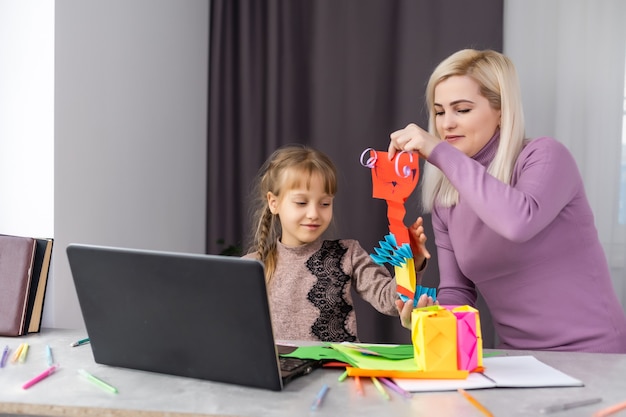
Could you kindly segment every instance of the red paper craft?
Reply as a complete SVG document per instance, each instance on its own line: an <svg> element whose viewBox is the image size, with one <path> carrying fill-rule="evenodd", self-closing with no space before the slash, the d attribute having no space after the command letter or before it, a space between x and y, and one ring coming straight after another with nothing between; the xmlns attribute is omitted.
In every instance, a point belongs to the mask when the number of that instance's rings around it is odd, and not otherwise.
<svg viewBox="0 0 626 417"><path fill-rule="evenodd" d="M405 210L404 203L411 194L418 183L419 175L419 159L417 155L405 152L397 153L392 160L389 160L387 152L377 151L370 149L370 157L364 165L372 169L373 198L386 200L388 208L387 216L389 221L389 232L394 235L398 244L410 243L408 231L404 223Z"/></svg>

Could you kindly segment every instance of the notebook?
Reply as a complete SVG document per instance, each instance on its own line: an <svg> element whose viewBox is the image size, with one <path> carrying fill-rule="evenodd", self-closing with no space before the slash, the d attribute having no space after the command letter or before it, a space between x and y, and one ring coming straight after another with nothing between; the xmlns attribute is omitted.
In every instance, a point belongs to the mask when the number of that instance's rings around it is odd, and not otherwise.
<svg viewBox="0 0 626 417"><path fill-rule="evenodd" d="M467 379L448 380L444 379L420 379L406 379L394 378L394 382L403 389L412 392L443 391L462 389L507 388L531 388L584 386L583 382L564 373L557 369L542 362L531 355L522 355L518 356L509 356L487 357L483 360L485 370L481 373L470 373Z"/></svg>
<svg viewBox="0 0 626 417"><path fill-rule="evenodd" d="M288 382L321 366L321 361L299 360L294 366L292 358L288 359L290 369L281 369L279 353L273 335L263 265L255 260L227 256L191 254L77 244L69 244L66 250L81 310L95 361L101 364L261 388L278 391Z"/></svg>

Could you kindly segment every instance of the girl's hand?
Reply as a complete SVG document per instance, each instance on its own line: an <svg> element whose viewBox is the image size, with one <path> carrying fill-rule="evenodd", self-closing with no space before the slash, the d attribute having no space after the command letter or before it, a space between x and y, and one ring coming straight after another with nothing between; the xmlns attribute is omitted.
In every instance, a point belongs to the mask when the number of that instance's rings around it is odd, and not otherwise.
<svg viewBox="0 0 626 417"><path fill-rule="evenodd" d="M405 302L399 299L396 302L396 307L399 314L402 326L410 330L412 329L412 323L411 316L413 309L413 300L409 300ZM433 302L433 298L425 295L427 294L422 294L418 300L417 308L425 307L439 304L437 302Z"/></svg>
<svg viewBox="0 0 626 417"><path fill-rule="evenodd" d="M423 157L427 159L435 146L441 141L415 124L411 123L404 128L391 133L390 138L391 139L388 150L389 159L393 158L397 151L408 151L406 152L417 151Z"/></svg>

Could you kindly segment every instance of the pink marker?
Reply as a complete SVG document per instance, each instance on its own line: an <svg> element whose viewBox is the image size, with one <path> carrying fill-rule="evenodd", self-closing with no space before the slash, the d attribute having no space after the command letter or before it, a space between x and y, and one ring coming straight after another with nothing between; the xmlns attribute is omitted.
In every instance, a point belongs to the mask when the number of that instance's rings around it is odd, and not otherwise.
<svg viewBox="0 0 626 417"><path fill-rule="evenodd" d="M22 387L23 389L27 389L31 387L33 385L37 383L54 373L57 368L57 365L53 365L43 372L32 379L26 382Z"/></svg>

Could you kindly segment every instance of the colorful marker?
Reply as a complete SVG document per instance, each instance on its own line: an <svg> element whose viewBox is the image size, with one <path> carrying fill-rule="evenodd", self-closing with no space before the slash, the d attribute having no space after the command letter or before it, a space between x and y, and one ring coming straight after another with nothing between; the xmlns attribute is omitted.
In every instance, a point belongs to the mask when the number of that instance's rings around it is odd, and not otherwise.
<svg viewBox="0 0 626 417"><path fill-rule="evenodd" d="M329 389L328 385L324 384L319 392L316 397L311 406L311 410L315 411L319 408L325 397Z"/></svg>
<svg viewBox="0 0 626 417"><path fill-rule="evenodd" d="M26 360L27 355L29 347L30 346L26 343L24 343L21 351L19 357L19 361L20 363L24 363Z"/></svg>
<svg viewBox="0 0 626 417"><path fill-rule="evenodd" d="M0 368L2 368L5 366L8 356L9 351L9 347L10 346L6 345L3 351L2 357L0 361Z"/></svg>
<svg viewBox="0 0 626 417"><path fill-rule="evenodd" d="M462 395L473 405L479 410L486 416L489 417L493 417L493 414L483 405L476 399L468 393L463 389L459 388L457 391Z"/></svg>
<svg viewBox="0 0 626 417"><path fill-rule="evenodd" d="M22 387L23 389L27 389L54 373L58 366L54 365L49 368L45 371L25 383Z"/></svg>
<svg viewBox="0 0 626 417"><path fill-rule="evenodd" d="M386 401L391 399L389 395L380 382L376 377L371 377L371 379L376 388Z"/></svg>
<svg viewBox="0 0 626 417"><path fill-rule="evenodd" d="M406 398L410 398L412 397L411 393L403 389L396 384L391 380L387 378L382 377L378 377L378 380L388 387L392 390Z"/></svg>
<svg viewBox="0 0 626 417"><path fill-rule="evenodd" d="M354 380L357 392L359 395L364 396L364 391L362 386L361 381L359 376L354 376L353 378Z"/></svg>
<svg viewBox="0 0 626 417"><path fill-rule="evenodd" d="M626 401L623 402L619 403L618 403L609 407L599 410L594 413L592 417L606 417L616 413L622 410L626 409Z"/></svg>
<svg viewBox="0 0 626 417"><path fill-rule="evenodd" d="M24 346L24 343L21 343L18 347L14 353L12 359L11 357L11 362L15 363L16 362L17 362L20 356L22 350Z"/></svg>
<svg viewBox="0 0 626 417"><path fill-rule="evenodd" d="M348 376L348 372L347 370L345 371L339 376L338 380L339 382L343 382Z"/></svg>
<svg viewBox="0 0 626 417"><path fill-rule="evenodd" d="M93 375L82 369L79 369L78 372L79 373L90 381L102 388L113 393L117 393L118 392L117 388L98 378Z"/></svg>
<svg viewBox="0 0 626 417"><path fill-rule="evenodd" d="M89 338L85 338L83 339L82 339L72 343L70 346L73 347L75 347L90 343L90 339Z"/></svg>

